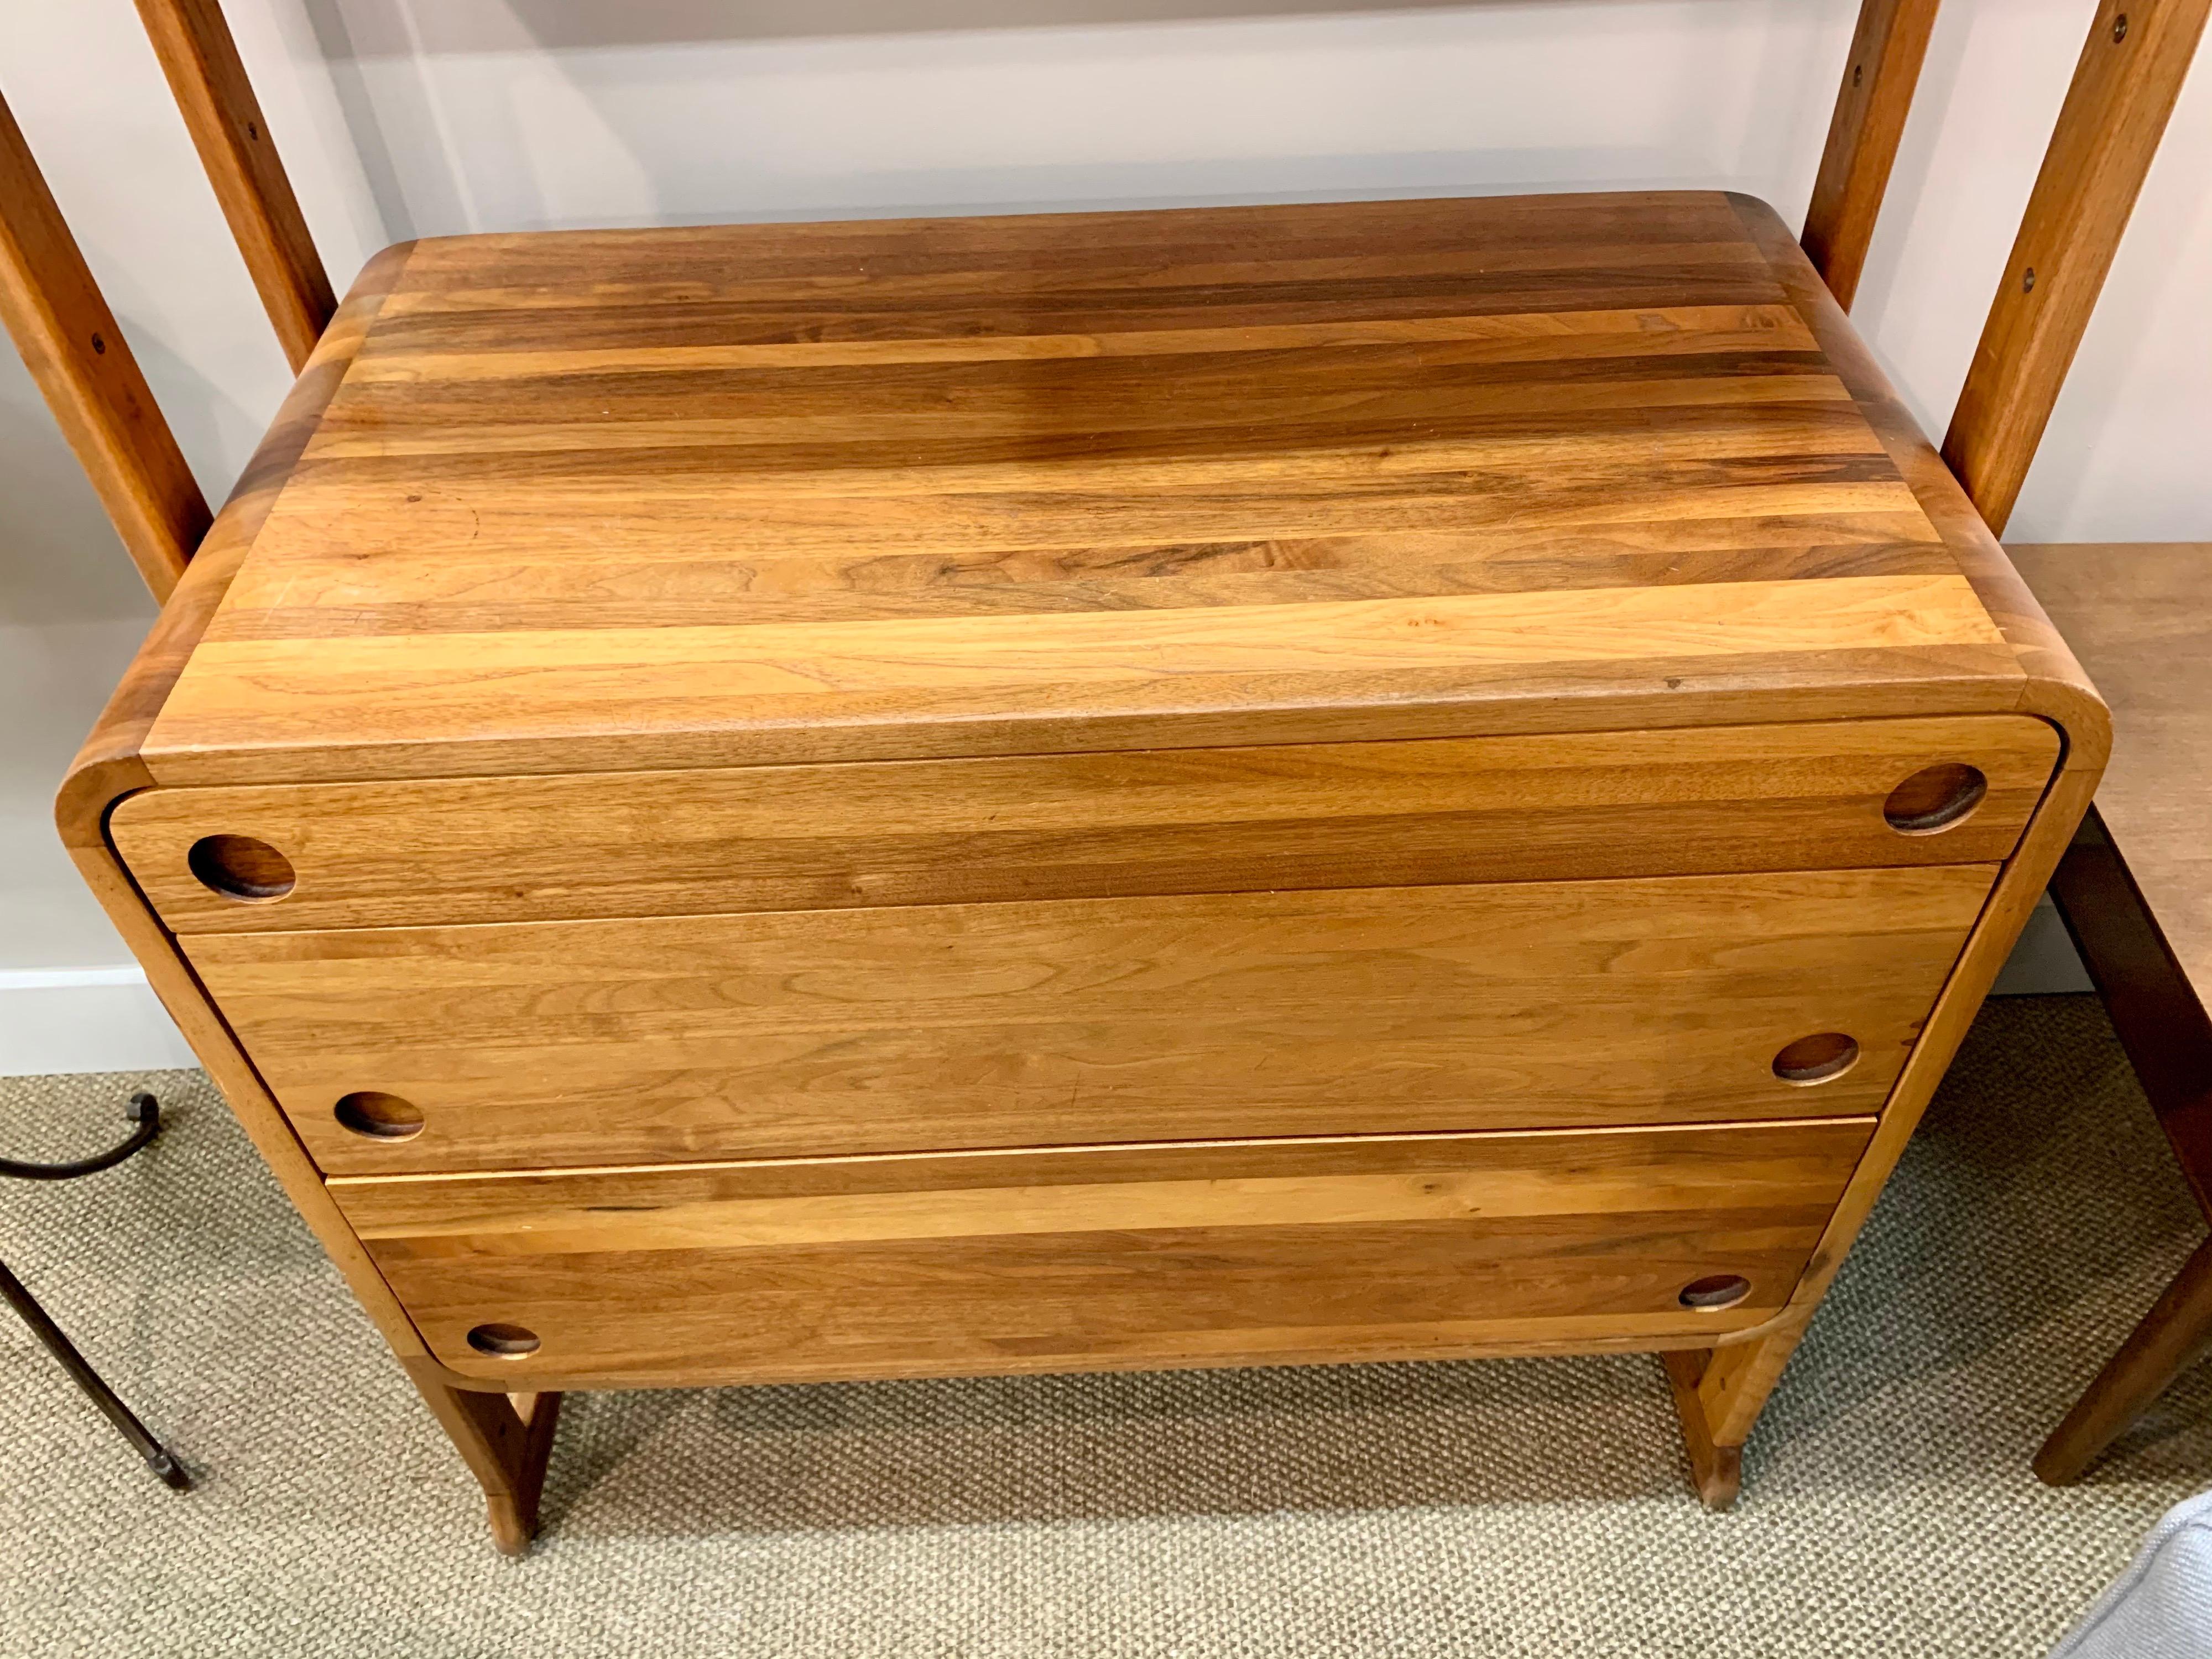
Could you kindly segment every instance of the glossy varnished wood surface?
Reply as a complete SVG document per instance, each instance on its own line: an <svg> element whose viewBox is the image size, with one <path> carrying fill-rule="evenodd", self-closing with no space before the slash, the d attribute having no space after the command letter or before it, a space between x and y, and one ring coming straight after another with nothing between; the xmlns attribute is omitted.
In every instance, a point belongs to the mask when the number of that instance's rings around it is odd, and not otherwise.
<svg viewBox="0 0 2212 1659"><path fill-rule="evenodd" d="M1845 1115L1878 1109L1989 892L1991 866L1925 869L1168 897L186 939L188 957L325 1170L344 1172L525 1168L702 1158ZM1850 1072L1813 1087L1780 1081L1771 1062L1785 1044L1826 1031L1856 1038L1862 1056ZM401 1097L427 1124L410 1139L368 1139L338 1126L336 1103L363 1090Z"/></svg>
<svg viewBox="0 0 2212 1659"><path fill-rule="evenodd" d="M319 1171L167 931L145 902L104 833L110 802L151 782L137 747L274 499L386 293L385 283L404 257L404 249L389 251L363 271L224 506L78 757L56 803L57 827L74 863L279 1182L399 1358L432 1365L418 1334L335 1206Z"/></svg>
<svg viewBox="0 0 2212 1659"><path fill-rule="evenodd" d="M2022 696L2015 658L1790 300L1776 262L1730 198L1690 192L475 238L420 243L144 746L164 783L238 782L1301 741L2008 708Z"/></svg>
<svg viewBox="0 0 2212 1659"><path fill-rule="evenodd" d="M2112 756L2096 796L2097 809L2168 945L2201 1000L2212 1007L2212 544L2081 544L2014 547L2015 562L2111 702L2114 726Z"/></svg>
<svg viewBox="0 0 2212 1659"><path fill-rule="evenodd" d="M2049 722L2027 716L1972 716L1464 739L469 780L141 791L115 809L109 834L156 910L177 933L258 932L1294 888L1364 887L2000 860L2009 854L2057 763L2060 736ZM243 901L202 884L191 869L191 848L210 833L258 839L287 859L297 881L281 898ZM1925 769L1971 765L1988 781L1980 805L1939 830L1902 834L1884 817L1891 792Z"/></svg>
<svg viewBox="0 0 2212 1659"><path fill-rule="evenodd" d="M102 832L104 806L132 788L345 783L396 824L379 779L465 792L492 773L540 801L588 797L592 781L535 775L1056 754L1143 765L1206 745L1308 745L2025 711L2063 728L2064 766L1986 905L1947 901L1958 966L1893 1043L1912 1042L1871 1144L1856 1113L1788 1226L1656 1223L1594 1203L1468 1238L1440 1215L1372 1220L1348 1257L1300 1227L1238 1226L1230 1255L1153 1233L1203 1302L1216 1265L1237 1280L1181 1329L1235 1325L1357 1267L1363 1295L1443 1238L1439 1297L1509 1292L1451 1310L1407 1285L1412 1322L1160 1341L1160 1310L1105 1294L1140 1285L1155 1257L1086 1234L1016 1234L1012 1255L953 1240L981 1283L1018 1275L1048 1339L931 1354L896 1312L803 1376L1630 1347L1710 1348L1684 1392L1717 1454L1741 1439L1947 1060L2102 761L2102 709L1773 215L1745 199L1701 196L1255 210L1224 214L481 239L396 253L392 312L361 319L364 357L217 567L198 574L64 794L64 830L115 909L131 907ZM476 1243L454 1233L367 1245L327 1211L361 1188L445 1188L424 1201L465 1218L457 1193L514 1181L652 1182L712 1171L586 1172L588 1161L703 1157L700 1102L738 1098L710 1064L646 1101L647 1139L615 1152L550 1090L486 1156L518 1163L547 1134L573 1136L568 1175L340 1178L301 1201L342 1261L375 1260L366 1296L389 1328L402 1256L469 1263L459 1277L424 1265L393 1339L435 1407L465 1390L766 1377L762 1352L713 1350L746 1310L717 1214L709 1249L579 1252L496 1280L501 1300L536 1295L597 1357L515 1368L455 1346L485 1303ZM666 915L544 927L355 927L427 946L414 965L463 988L416 1006L428 1027L473 998L627 1036L691 1001L710 1023L757 963L676 995L653 975L466 981L485 935L731 924ZM1791 941L1735 908L1702 918L1703 941L1616 935L1591 957L1626 982L1657 963L1760 965L1858 949L1834 905ZM331 1009L311 960L334 932L292 933L193 935L191 949L248 975L271 1054ZM1758 1294L1723 1317L1618 1302L1621 1250L1658 1238L1657 1261L1741 1252ZM1668 1046L1648 1026L1632 1064L1699 1087L1750 1047L1711 1024L1738 1000L1711 990ZM1695 1154L1717 1195L1775 1192L1734 1126ZM1103 1262L1098 1330L1048 1293L1051 1270ZM228 996L177 970L198 1036L229 1056ZM627 1272L677 1308L675 1338L614 1298ZM909 1273L903 1240L778 1245L852 1265L868 1249ZM332 1135L331 1075L302 1075L298 1121ZM1811 1118L1875 1077L1867 1062L1837 1083L1788 1092ZM802 1098L790 1145L856 1118ZM1989 878L1978 866L1869 872L1871 883ZM1863 958L1911 964L1936 951L1925 933ZM373 994L410 994L397 957L374 964ZM592 1221L661 1194L593 1192ZM851 391L867 367L889 369L875 404ZM913 952L880 975L931 988ZM495 1062L573 1067L580 1048ZM866 914L817 910L764 920L817 924ZM419 1074L435 1085L467 1072L437 1056ZM287 1181L306 1160L279 1118ZM257 1123L265 1079L240 1063Z"/></svg>
<svg viewBox="0 0 2212 1659"><path fill-rule="evenodd" d="M340 1181L331 1190L441 1359L453 1370L510 1389L949 1374L1433 1355L1622 1339L1657 1346L1751 1327L1781 1306L1868 1139L1868 1120L1591 1133L1435 1137L799 1162L465 1179ZM1724 1312L1692 1312L1678 1298L1688 1282L1728 1273L1750 1280L1746 1300ZM542 1346L522 1358L487 1358L468 1346L470 1329L490 1322L523 1326Z"/></svg>
<svg viewBox="0 0 2212 1659"><path fill-rule="evenodd" d="M1773 261L1802 320L1819 340L1932 522L1938 526L2027 675L2021 706L2055 721L2067 737L2061 769L2005 868L1966 950L1944 988L1883 1111L1879 1127L1783 1316L1748 1340L1716 1346L1693 1390L1707 1438L1717 1448L1741 1447L1923 1115L1974 1016L2085 811L2106 763L2112 738L2108 713L2079 662L1921 430L1808 262L1795 258L1788 231L1773 216L1740 200L1745 224Z"/></svg>

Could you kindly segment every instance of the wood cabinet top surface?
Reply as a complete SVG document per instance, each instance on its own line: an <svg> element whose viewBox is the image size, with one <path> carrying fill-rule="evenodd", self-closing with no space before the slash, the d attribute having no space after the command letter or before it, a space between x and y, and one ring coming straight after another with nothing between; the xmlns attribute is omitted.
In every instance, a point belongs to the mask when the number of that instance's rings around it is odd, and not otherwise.
<svg viewBox="0 0 2212 1659"><path fill-rule="evenodd" d="M483 236L421 241L374 265L348 309L358 343L251 540L198 590L203 616L138 750L162 782L389 776L1291 741L2014 708L2024 672L1972 581L1828 350L1803 295L1809 270L1763 206L1720 194L1670 192Z"/></svg>

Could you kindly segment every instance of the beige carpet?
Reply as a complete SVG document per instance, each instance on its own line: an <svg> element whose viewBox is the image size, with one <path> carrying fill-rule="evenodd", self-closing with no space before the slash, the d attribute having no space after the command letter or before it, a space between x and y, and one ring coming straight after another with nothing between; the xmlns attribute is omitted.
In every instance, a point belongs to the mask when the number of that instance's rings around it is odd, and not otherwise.
<svg viewBox="0 0 2212 1659"><path fill-rule="evenodd" d="M2093 998L1993 1002L1753 1442L1739 1510L1712 1518L1691 1500L1656 1361L1638 1358L592 1396L571 1400L555 1454L545 1537L526 1562L491 1552L473 1486L201 1077L151 1079L173 1119L157 1146L120 1170L61 1187L0 1182L0 1251L189 1463L202 1486L179 1498L155 1483L13 1320L0 1316L0 1654L132 1656L1141 1656L2039 1655L2113 1574L2161 1510L2212 1479L2212 1386L2197 1376L2082 1488L2044 1490L2027 1473L2034 1445L2196 1240L2197 1219ZM0 1151L37 1158L80 1153L120 1131L125 1078L0 1080Z"/></svg>

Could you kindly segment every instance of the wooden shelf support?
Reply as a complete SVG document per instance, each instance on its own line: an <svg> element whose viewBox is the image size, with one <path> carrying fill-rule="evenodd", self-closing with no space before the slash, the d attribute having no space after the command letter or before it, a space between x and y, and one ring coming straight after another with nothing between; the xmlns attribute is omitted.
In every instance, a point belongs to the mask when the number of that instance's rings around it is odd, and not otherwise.
<svg viewBox="0 0 2212 1659"><path fill-rule="evenodd" d="M0 313L66 438L106 508L140 574L158 601L166 601L211 523L211 512L4 100L0 100Z"/></svg>
<svg viewBox="0 0 2212 1659"><path fill-rule="evenodd" d="M1916 88L1940 0L1863 0L1802 240L1803 248L1845 312L1851 307Z"/></svg>
<svg viewBox="0 0 2212 1659"><path fill-rule="evenodd" d="M2101 0L1942 448L1942 455L1995 534L2005 527L2086 328L2206 24L2212 0Z"/></svg>
<svg viewBox="0 0 2212 1659"><path fill-rule="evenodd" d="M337 307L335 296L217 0L137 0L138 9L231 229L295 374L301 371Z"/></svg>

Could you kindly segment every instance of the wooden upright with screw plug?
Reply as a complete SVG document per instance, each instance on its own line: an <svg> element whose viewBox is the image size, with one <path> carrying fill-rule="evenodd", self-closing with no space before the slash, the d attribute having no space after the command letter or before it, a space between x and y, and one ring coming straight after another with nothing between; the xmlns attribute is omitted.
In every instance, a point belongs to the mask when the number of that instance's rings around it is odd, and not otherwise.
<svg viewBox="0 0 2212 1659"><path fill-rule="evenodd" d="M1748 1431L2089 798L2107 744L2104 710L1793 238L1760 203L1708 191L449 238L387 251L315 337L300 381L63 791L64 835L204 1060L485 1486L503 1547L527 1540L561 1389L1629 1350L1662 1353L1702 1495L1725 1505ZM1862 256L1933 6L1869 0L1808 242ZM190 108L244 84L210 0L143 0ZM233 212L280 325L313 289L280 209ZM195 126L232 205L275 161Z"/></svg>

